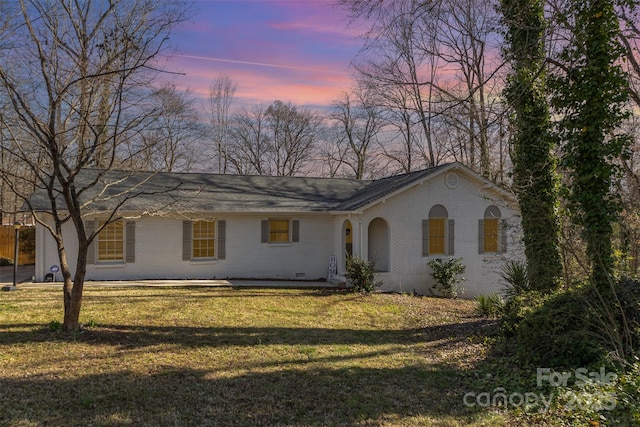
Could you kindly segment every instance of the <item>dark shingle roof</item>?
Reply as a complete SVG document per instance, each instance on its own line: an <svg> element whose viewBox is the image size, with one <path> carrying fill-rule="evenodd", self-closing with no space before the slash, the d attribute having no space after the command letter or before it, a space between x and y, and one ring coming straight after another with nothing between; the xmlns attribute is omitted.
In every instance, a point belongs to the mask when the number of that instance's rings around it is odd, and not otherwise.
<svg viewBox="0 0 640 427"><path fill-rule="evenodd" d="M441 169L447 165L443 165L432 168L371 181L368 181L367 185L357 191L336 209L340 211L350 211L358 209L397 191L410 184L421 180Z"/></svg>
<svg viewBox="0 0 640 427"><path fill-rule="evenodd" d="M81 195L81 200L91 202L84 211L88 212L111 209L118 203L123 203L122 210L141 212L297 212L352 211L362 207L432 174L443 166L376 180L362 180L331 178L259 176L189 173L166 173L107 171L94 186ZM50 204L45 191L36 191L31 198L31 204L36 211L50 211ZM100 175L99 170L86 169L76 179L76 188L80 189ZM60 200L59 204L64 207L64 201Z"/></svg>

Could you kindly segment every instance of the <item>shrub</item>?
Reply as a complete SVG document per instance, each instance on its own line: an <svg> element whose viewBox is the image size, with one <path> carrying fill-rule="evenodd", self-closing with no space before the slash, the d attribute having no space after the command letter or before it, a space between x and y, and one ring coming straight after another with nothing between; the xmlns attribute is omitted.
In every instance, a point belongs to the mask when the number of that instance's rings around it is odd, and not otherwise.
<svg viewBox="0 0 640 427"><path fill-rule="evenodd" d="M526 263L515 260L510 260L504 264L501 268L500 276L507 282L507 286L504 288L505 294L508 298L521 294L530 290L530 286Z"/></svg>
<svg viewBox="0 0 640 427"><path fill-rule="evenodd" d="M598 361L605 352L593 333L589 314L583 299L578 292L571 291L551 295L538 306L526 313L516 327L515 333L517 341L516 354L522 362L540 366L550 366L556 369L587 366Z"/></svg>
<svg viewBox="0 0 640 427"><path fill-rule="evenodd" d="M0 267L9 266L13 265L13 263L12 259L4 257L0 257Z"/></svg>
<svg viewBox="0 0 640 427"><path fill-rule="evenodd" d="M476 314L481 317L495 318L499 317L502 313L505 305L505 301L501 295L496 293L493 293L489 295L479 295L476 299Z"/></svg>
<svg viewBox="0 0 640 427"><path fill-rule="evenodd" d="M352 286L354 292L365 293L373 292L373 291L382 284L376 280L375 262L362 259L356 256L348 255L346 263L346 277Z"/></svg>
<svg viewBox="0 0 640 427"><path fill-rule="evenodd" d="M532 312L536 310L545 302L548 297L535 291L532 291L508 297L505 301L501 315L503 335L508 338L513 338L517 333L518 326L523 319Z"/></svg>
<svg viewBox="0 0 640 427"><path fill-rule="evenodd" d="M601 296L595 287L587 283L568 291L558 293L545 297L537 297L526 301L527 293L508 301L505 310L506 316L510 316L506 331L516 338L516 352L522 362L561 368L581 367L611 362L611 357L628 359L633 356L633 349L638 349L640 345L640 281L631 279L623 279L614 284L611 295Z"/></svg>
<svg viewBox="0 0 640 427"><path fill-rule="evenodd" d="M431 288L436 290L440 295L449 298L456 298L463 290L459 288L459 284L465 279L461 276L466 270L466 266L462 264L462 258L451 258L445 261L441 259L431 259L427 264L432 270L431 276L436 280L436 284Z"/></svg>
<svg viewBox="0 0 640 427"><path fill-rule="evenodd" d="M633 363L626 365L624 369L614 371L615 377L589 379L556 388L550 397L551 401L550 409L544 414L544 425L573 426L640 426L640 364L637 359ZM533 425L532 421L543 421L526 419L527 414L523 414L520 424Z"/></svg>

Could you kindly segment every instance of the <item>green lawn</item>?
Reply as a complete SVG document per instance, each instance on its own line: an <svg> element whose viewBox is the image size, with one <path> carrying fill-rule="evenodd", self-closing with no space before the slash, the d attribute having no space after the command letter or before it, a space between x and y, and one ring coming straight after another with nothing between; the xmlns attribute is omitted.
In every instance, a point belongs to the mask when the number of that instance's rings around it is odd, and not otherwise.
<svg viewBox="0 0 640 427"><path fill-rule="evenodd" d="M505 425L501 412L463 405L464 393L479 390L478 367L484 363L483 333L493 327L486 321L472 316L474 302L384 294L362 295L316 290L201 288L91 288L86 290L81 321L85 326L81 333L68 334L56 329L62 317L62 290L28 289L0 294L0 426L408 426Z"/></svg>

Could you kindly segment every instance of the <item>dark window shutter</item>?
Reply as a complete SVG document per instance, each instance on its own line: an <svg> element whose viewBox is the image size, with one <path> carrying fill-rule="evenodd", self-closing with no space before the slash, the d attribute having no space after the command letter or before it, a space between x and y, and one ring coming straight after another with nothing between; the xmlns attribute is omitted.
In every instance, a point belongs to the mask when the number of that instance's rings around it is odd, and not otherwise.
<svg viewBox="0 0 640 427"><path fill-rule="evenodd" d="M484 253L484 220L480 219L478 224L478 251L480 254Z"/></svg>
<svg viewBox="0 0 640 427"><path fill-rule="evenodd" d="M217 241L217 259L225 259L226 255L226 220L218 220Z"/></svg>
<svg viewBox="0 0 640 427"><path fill-rule="evenodd" d="M292 223L292 242L299 242L300 236L300 221L298 220L293 220Z"/></svg>
<svg viewBox="0 0 640 427"><path fill-rule="evenodd" d="M191 260L192 254L192 222L188 220L183 220L183 251L182 260L187 261Z"/></svg>
<svg viewBox="0 0 640 427"><path fill-rule="evenodd" d="M429 254L429 220L423 218L422 223L422 256L426 258Z"/></svg>
<svg viewBox="0 0 640 427"><path fill-rule="evenodd" d="M127 221L126 224L126 257L125 261L128 263L135 263L135 237L136 223L133 221Z"/></svg>
<svg viewBox="0 0 640 427"><path fill-rule="evenodd" d="M448 255L449 255L453 256L455 252L454 244L455 240L455 220L449 218L448 223Z"/></svg>
<svg viewBox="0 0 640 427"><path fill-rule="evenodd" d="M88 247L87 254L87 264L95 264L96 260L95 245L95 239L97 239L97 235L96 238L92 240ZM85 231L88 238L95 232L96 226L96 220L87 220L85 223Z"/></svg>
<svg viewBox="0 0 640 427"><path fill-rule="evenodd" d="M269 241L269 221L267 220L262 220L261 223L261 243L268 243Z"/></svg>
<svg viewBox="0 0 640 427"><path fill-rule="evenodd" d="M507 252L507 221L508 220L504 219L499 222L501 228L499 233L501 241L500 242L500 252L505 253Z"/></svg>

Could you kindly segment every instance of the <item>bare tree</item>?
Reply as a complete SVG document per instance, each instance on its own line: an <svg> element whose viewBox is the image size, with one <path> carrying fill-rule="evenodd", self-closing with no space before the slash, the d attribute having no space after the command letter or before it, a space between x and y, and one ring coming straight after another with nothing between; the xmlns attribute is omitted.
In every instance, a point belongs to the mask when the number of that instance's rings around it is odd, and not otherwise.
<svg viewBox="0 0 640 427"><path fill-rule="evenodd" d="M435 50L436 35L434 31L439 6L438 2L426 4L415 0L385 4L379 3L380 10L365 9L366 14L374 14L375 22L356 68L360 80L379 93L379 99L386 110L391 111L391 116L401 120L396 125L406 142L412 141L412 135L424 134L424 145L420 148L425 166L436 166L437 143L433 135L433 124L436 114L435 97L437 93L437 55L432 54ZM414 126L406 127L410 109L416 116L412 123L419 125L419 130ZM400 162L406 166L407 159ZM431 49L423 49L429 45ZM394 157L395 162L401 160ZM368 7L373 8L374 2Z"/></svg>
<svg viewBox="0 0 640 427"><path fill-rule="evenodd" d="M266 120L266 110L261 106L256 106L251 109L243 108L232 117L232 124L229 130L230 143L227 154L228 170L230 172L242 174L272 175L271 166L268 159L268 154L271 150L271 142L268 135Z"/></svg>
<svg viewBox="0 0 640 427"><path fill-rule="evenodd" d="M156 114L150 118L149 123L139 135L137 144L132 142L132 151L137 154L131 157L136 169L159 171L189 171L203 159L205 150L202 140L205 134L200 118L195 106L196 102L190 90L182 92L177 89L174 83L165 83L159 88L153 91L150 98Z"/></svg>
<svg viewBox="0 0 640 427"><path fill-rule="evenodd" d="M494 3L489 0L448 0L448 4L440 44L440 54L447 66L455 69L458 82L454 89L448 91L453 104L461 103L466 109L467 132L469 136L470 164L475 167L485 176L489 176L491 171L489 144L491 102L500 94L495 80L491 78L500 64L491 64L492 56L500 52L496 49L491 53L490 36L497 36L494 32L498 21Z"/></svg>
<svg viewBox="0 0 640 427"><path fill-rule="evenodd" d="M371 150L376 144L378 135L382 128L383 122L380 109L374 100L373 93L365 88L359 87L351 92L344 92L341 98L333 103L331 118L342 128L342 139L337 141L337 145L346 145L341 162L351 170L350 175L357 179L364 179L371 160Z"/></svg>
<svg viewBox="0 0 640 427"><path fill-rule="evenodd" d="M331 178L345 176L350 176L344 170L345 160L349 149L345 142L343 127L340 123L335 122L324 127L322 142L318 150L318 159L312 171L318 176L327 176Z"/></svg>
<svg viewBox="0 0 640 427"><path fill-rule="evenodd" d="M214 143L216 148L217 164L218 173L227 173L228 164L229 134L230 108L238 85L231 78L224 74L220 74L210 87L209 94L209 101L210 115Z"/></svg>
<svg viewBox="0 0 640 427"><path fill-rule="evenodd" d="M285 104L277 100L265 110L272 143L271 158L274 173L279 176L292 176L304 172L306 164L312 159L323 121L319 116L307 109L299 109L290 103Z"/></svg>
<svg viewBox="0 0 640 427"><path fill-rule="evenodd" d="M290 103L286 104L276 100L270 107L257 106L250 110L243 109L233 116L232 124L229 131L230 142L227 158L229 165L229 170L238 173L255 173L261 175L291 176L305 173L307 165L314 158L316 145L322 132L323 124L322 118L309 110L299 109Z"/></svg>
<svg viewBox="0 0 640 427"><path fill-rule="evenodd" d="M0 57L0 96L8 100L9 114L3 115L4 132L10 139L3 149L30 169L29 184L46 197L48 207L45 212L32 212L37 221L48 230L56 243L64 285L64 330L74 330L78 328L89 245L101 230L88 231L83 218L99 209L90 194L100 194L104 176L108 170L127 160L124 144L141 131L148 117L144 102L147 95L146 88L157 73L158 64L155 60L165 45L172 27L185 18L187 9L184 3L158 0L120 0L85 2L70 0L19 0L2 6L15 8L8 14L13 19L0 35L3 53ZM29 196L18 185L27 178L14 176L2 166L2 180L31 207ZM76 241L78 249L75 272L71 271L66 250L68 238ZM107 211L101 210L107 224L122 217L118 209L130 195L122 197L121 201ZM93 178L86 182L76 178L88 166L100 167ZM62 232L67 223L73 224L71 235Z"/></svg>
<svg viewBox="0 0 640 427"><path fill-rule="evenodd" d="M432 163L429 159L433 159L433 165L439 162L434 156L433 145L429 139L424 143L426 133L419 128L418 123L425 124L423 117L415 111L409 94L404 87L388 87L383 95L387 101L383 107L383 120L388 136L385 141L381 141L381 148L385 156L398 165L403 173L411 172L415 166L422 166ZM431 119L428 124L429 129L428 133L430 140L433 135Z"/></svg>
<svg viewBox="0 0 640 427"><path fill-rule="evenodd" d="M387 98L385 107L400 112L409 105L415 111L423 138L423 160L428 167L447 159L448 147L443 147L438 132L443 123L455 123L464 135L466 141L459 141L459 147L464 147L464 162L488 177L493 171L491 136L503 118L498 100L500 81L496 78L502 63L489 60L499 56L500 37L495 31L498 21L494 3L490 0L441 0L426 2L415 0L397 2L341 0L341 4L350 12L353 19L365 19L373 24L366 36L366 44L356 64L356 70L365 79L376 86L383 94L405 92L405 97ZM406 116L399 115L398 119L406 121Z"/></svg>

